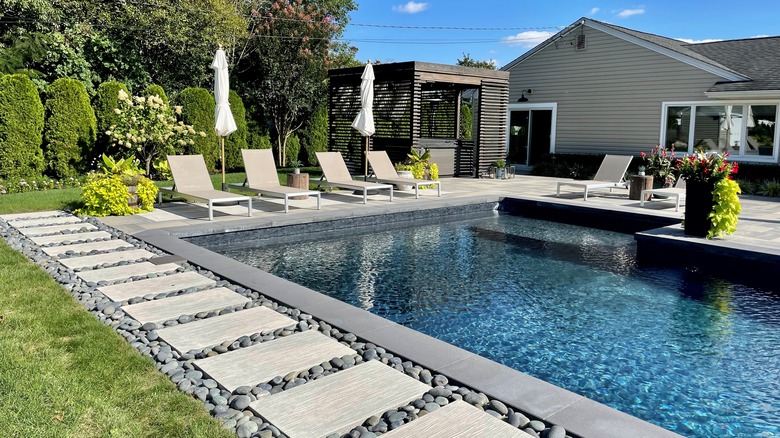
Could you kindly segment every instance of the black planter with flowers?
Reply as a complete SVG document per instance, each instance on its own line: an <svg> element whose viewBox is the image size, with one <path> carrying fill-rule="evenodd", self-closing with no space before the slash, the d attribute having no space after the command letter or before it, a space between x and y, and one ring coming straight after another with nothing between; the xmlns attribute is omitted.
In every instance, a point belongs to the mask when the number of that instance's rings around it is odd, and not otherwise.
<svg viewBox="0 0 780 438"><path fill-rule="evenodd" d="M712 225L709 215L714 209L713 192L715 186L715 182L709 181L686 181L686 198L684 222L684 234L699 237L706 237Z"/></svg>
<svg viewBox="0 0 780 438"><path fill-rule="evenodd" d="M721 153L706 154L698 153L676 160L675 167L679 173L679 177L685 179L686 185L686 196L684 230L684 234L699 237L712 237L716 235L729 234L735 230L736 216L741 210L736 196L739 192L738 185L731 180L731 175L736 173L738 168L737 163L728 163L726 159L729 153ZM717 212L716 220L710 217L712 212Z"/></svg>

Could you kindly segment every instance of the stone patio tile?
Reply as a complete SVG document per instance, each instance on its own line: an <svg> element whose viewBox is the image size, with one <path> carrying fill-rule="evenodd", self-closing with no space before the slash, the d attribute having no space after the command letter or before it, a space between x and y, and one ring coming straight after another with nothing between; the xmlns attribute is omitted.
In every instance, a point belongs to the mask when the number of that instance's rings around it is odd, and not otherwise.
<svg viewBox="0 0 780 438"><path fill-rule="evenodd" d="M16 228L20 233L26 236L36 236L61 232L62 231L72 231L74 232L86 230L95 230L98 228L88 222L79 222L81 223L55 225L47 226L23 228Z"/></svg>
<svg viewBox="0 0 780 438"><path fill-rule="evenodd" d="M112 251L117 249L133 247L133 245L122 240L115 239L113 240L99 241L86 243L65 245L46 247L41 248L41 250L50 256L56 256L71 251L78 253L88 251Z"/></svg>
<svg viewBox="0 0 780 438"><path fill-rule="evenodd" d="M72 257L59 260L59 263L71 269L78 269L97 266L104 264L113 264L124 261L132 261L149 258L155 256L155 254L143 249L134 249L132 250L120 251L104 254L99 254L93 255Z"/></svg>
<svg viewBox="0 0 780 438"><path fill-rule="evenodd" d="M157 295L166 293L175 292L191 288L202 288L215 285L216 281L208 278L196 272L190 271L154 278L100 287L97 289L113 301L122 302L135 297L140 297L149 294L153 294Z"/></svg>
<svg viewBox="0 0 780 438"><path fill-rule="evenodd" d="M75 216L59 216L57 217L51 217L35 219L16 219L7 222L17 228L38 226L64 224L79 223L83 220Z"/></svg>
<svg viewBox="0 0 780 438"><path fill-rule="evenodd" d="M180 267L176 264L155 265L148 262L139 263L116 267L83 271L76 274L81 279L88 282L110 281L114 281L126 279L137 276L144 276L150 274L161 274L173 271Z"/></svg>
<svg viewBox="0 0 780 438"><path fill-rule="evenodd" d="M33 236L29 238L34 242L39 245L59 244L65 242L74 242L84 240L109 239L112 237L111 234L105 231L94 231L92 232L86 232L70 234L61 234L46 236Z"/></svg>
<svg viewBox="0 0 780 438"><path fill-rule="evenodd" d="M143 324L148 322L161 323L171 319L176 319L182 315L191 315L201 312L207 312L248 303L249 299L227 288L221 287L199 292L123 306L122 309L130 316Z"/></svg>

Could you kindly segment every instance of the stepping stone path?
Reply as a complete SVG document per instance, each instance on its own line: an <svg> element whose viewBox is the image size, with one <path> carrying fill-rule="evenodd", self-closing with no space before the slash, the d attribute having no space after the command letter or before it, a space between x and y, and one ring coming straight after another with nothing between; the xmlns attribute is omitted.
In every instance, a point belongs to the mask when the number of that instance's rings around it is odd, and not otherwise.
<svg viewBox="0 0 780 438"><path fill-rule="evenodd" d="M241 436L278 436L276 429L289 438L323 437L334 433L343 434L373 418L404 406L423 397L432 387L377 360L367 360L287 389L248 399L248 388L307 370L333 360L356 356L357 351L317 330L308 330L304 319L299 322L265 306L257 306L250 298L225 287L217 287L217 281L193 271L177 272L185 269L168 259L161 259L158 265L149 261L127 263L157 257L145 249L127 249L135 246L78 218L59 211L1 215L0 217L35 243L47 246L40 249L68 269L79 270L74 274L113 302L107 315L113 315L116 306L136 322L121 321L133 330L146 330L148 340L160 338L159 347L169 348L155 354L160 372L167 372L179 387L206 402L207 396L182 380L184 373L172 374L180 364L175 357L246 337L274 333L268 340L189 362L187 376L202 372L209 381L208 400L228 402L216 385L232 393L231 406L241 405L237 418L221 417ZM531 437L518 429L463 401L455 401L385 433L388 438L423 437ZM260 430L257 421L266 420L275 431ZM177 319L178 325L163 328L157 325ZM249 411L239 412L247 408L259 415L247 423ZM204 319L179 318L183 315L206 315ZM238 404L234 397L245 397ZM81 255L95 251L99 254Z"/></svg>

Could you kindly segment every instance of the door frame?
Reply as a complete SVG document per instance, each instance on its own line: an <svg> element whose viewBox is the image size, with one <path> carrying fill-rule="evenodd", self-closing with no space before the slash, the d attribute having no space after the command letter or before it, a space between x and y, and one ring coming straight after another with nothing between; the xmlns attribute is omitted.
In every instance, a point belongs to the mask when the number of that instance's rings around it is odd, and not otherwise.
<svg viewBox="0 0 780 438"><path fill-rule="evenodd" d="M555 153L556 143L557 121L557 103L510 103L507 110L506 125L505 155L509 153L510 137L510 133L511 111L523 111L546 110L551 110L550 145L549 153Z"/></svg>

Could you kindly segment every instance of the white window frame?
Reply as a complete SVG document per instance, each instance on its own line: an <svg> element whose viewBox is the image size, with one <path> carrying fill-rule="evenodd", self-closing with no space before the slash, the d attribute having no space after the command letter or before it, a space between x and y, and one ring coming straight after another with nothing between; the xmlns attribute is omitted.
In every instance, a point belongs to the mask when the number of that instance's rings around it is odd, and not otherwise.
<svg viewBox="0 0 780 438"><path fill-rule="evenodd" d="M506 133L505 154L509 154L510 136L510 128L511 112L514 111L551 110L551 116L550 149L549 153L555 153L556 143L557 121L557 103L510 103L508 106L506 121Z"/></svg>
<svg viewBox="0 0 780 438"><path fill-rule="evenodd" d="M662 102L661 121L659 128L659 144L666 146L666 125L669 107L690 107L692 115L689 128L688 149L686 153L693 154L695 128L695 116L697 107L702 106L742 106L745 114L745 106L752 105L776 106L776 124L780 124L780 102L773 100L710 100L708 101L678 101ZM771 156L757 156L735 155L730 158L734 161L751 162L769 162L776 163L780 154L780 126L776 126L775 132L773 152ZM744 122L741 127L740 140L740 144L744 147L747 128Z"/></svg>

